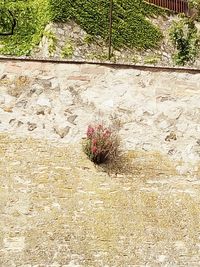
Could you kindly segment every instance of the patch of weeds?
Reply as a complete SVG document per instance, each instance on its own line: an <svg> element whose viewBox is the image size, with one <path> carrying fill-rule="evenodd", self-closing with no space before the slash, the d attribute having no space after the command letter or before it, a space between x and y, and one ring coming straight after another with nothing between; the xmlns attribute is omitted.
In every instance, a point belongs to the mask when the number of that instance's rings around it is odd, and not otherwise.
<svg viewBox="0 0 200 267"><path fill-rule="evenodd" d="M54 53L56 49L57 41L57 39L55 35L52 31L44 31L43 36L45 36L48 40L48 48L49 54L51 57Z"/></svg>
<svg viewBox="0 0 200 267"><path fill-rule="evenodd" d="M160 61L160 57L156 56L147 56L144 60L144 64L150 64L155 65Z"/></svg>
<svg viewBox="0 0 200 267"><path fill-rule="evenodd" d="M90 44L94 42L94 36L90 34L86 34L84 37L83 43L84 42L86 44Z"/></svg>
<svg viewBox="0 0 200 267"><path fill-rule="evenodd" d="M135 64L136 64L140 62L140 57L136 55L134 55L133 57L132 55L131 62Z"/></svg>
<svg viewBox="0 0 200 267"><path fill-rule="evenodd" d="M107 53L103 53L99 54L95 52L91 53L87 55L88 59L95 60L103 61L108 60L108 54Z"/></svg>
<svg viewBox="0 0 200 267"><path fill-rule="evenodd" d="M61 53L61 57L64 58L72 58L72 57L74 53L74 49L73 45L71 41L67 41L62 49Z"/></svg>

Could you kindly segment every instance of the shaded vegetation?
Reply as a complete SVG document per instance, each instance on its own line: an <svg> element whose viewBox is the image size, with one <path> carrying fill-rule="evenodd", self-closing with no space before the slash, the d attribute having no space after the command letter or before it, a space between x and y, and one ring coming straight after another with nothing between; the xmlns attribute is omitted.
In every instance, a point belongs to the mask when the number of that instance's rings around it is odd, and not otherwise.
<svg viewBox="0 0 200 267"><path fill-rule="evenodd" d="M188 63L193 63L195 60L199 52L200 46L200 37L196 26L194 21L190 19L186 18L181 18L180 20L176 21L174 21L170 29L170 38L176 49L176 50L173 56L173 59L176 65L185 65Z"/></svg>

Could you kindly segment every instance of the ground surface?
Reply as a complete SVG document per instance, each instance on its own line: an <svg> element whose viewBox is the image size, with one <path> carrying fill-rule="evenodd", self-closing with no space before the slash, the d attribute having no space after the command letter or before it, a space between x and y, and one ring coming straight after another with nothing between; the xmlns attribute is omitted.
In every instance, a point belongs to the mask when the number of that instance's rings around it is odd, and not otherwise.
<svg viewBox="0 0 200 267"><path fill-rule="evenodd" d="M95 267L160 266L200 266L200 168L199 159L200 151L199 126L200 74L139 71L131 69L116 69L99 66L64 64L48 64L24 62L2 62L0 66L0 240L0 266L4 267L89 266ZM81 138L85 136L86 126L98 116L119 124L119 133L125 155L112 166L103 166L96 168L81 151Z"/></svg>
<svg viewBox="0 0 200 267"><path fill-rule="evenodd" d="M0 244L0 267L19 266L137 266L199 266L200 258L200 215L199 211L200 197L199 181L195 179L177 176L173 169L173 164L158 155L148 154L135 154L130 157L130 164L135 164L133 171L128 174L109 175L101 169L95 168L85 157L78 146L70 147L59 147L55 144L33 140L29 138L25 139L12 138L7 135L0 135L0 175L1 189L0 200L1 218L0 229L1 233Z"/></svg>

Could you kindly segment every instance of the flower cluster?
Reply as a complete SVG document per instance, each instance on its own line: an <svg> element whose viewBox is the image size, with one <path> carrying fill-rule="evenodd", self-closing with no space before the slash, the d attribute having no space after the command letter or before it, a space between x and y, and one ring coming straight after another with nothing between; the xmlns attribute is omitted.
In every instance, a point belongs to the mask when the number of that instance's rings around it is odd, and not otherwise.
<svg viewBox="0 0 200 267"><path fill-rule="evenodd" d="M87 134L86 141L83 147L86 154L91 160L92 161L98 164L114 158L116 154L118 149L119 143L117 136L112 132L110 128L106 127L102 124L97 124L95 125L89 125L87 130Z"/></svg>

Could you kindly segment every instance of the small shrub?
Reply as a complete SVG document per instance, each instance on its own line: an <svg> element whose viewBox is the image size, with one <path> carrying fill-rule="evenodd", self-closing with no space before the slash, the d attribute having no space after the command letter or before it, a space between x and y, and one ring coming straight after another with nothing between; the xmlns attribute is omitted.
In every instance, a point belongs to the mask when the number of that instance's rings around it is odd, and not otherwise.
<svg viewBox="0 0 200 267"><path fill-rule="evenodd" d="M106 127L101 123L102 124L97 124L93 126L89 124L87 131L87 136L85 141L83 144L83 149L85 153L89 158L92 161L96 164L104 163L104 162L108 161L112 161L118 156L119 152L119 146L120 144L119 139L115 131L108 127Z"/></svg>
<svg viewBox="0 0 200 267"><path fill-rule="evenodd" d="M198 31L194 21L187 18L183 18L178 21L174 21L170 29L170 33L169 34L172 42L176 49L176 51L173 57L174 62L178 65L185 65L188 63L193 63L195 60L199 52L199 45L200 47L199 36Z"/></svg>

